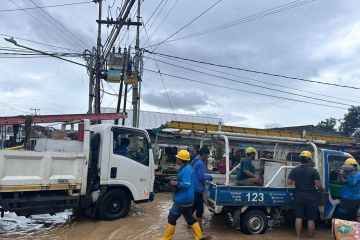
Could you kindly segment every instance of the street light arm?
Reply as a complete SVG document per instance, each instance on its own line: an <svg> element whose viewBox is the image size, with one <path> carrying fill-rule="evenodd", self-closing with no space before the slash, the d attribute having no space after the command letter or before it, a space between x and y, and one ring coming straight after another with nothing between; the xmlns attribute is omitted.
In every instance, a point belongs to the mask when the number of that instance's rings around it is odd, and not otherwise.
<svg viewBox="0 0 360 240"><path fill-rule="evenodd" d="M60 57L54 54L49 53L39 50L35 49L25 46L22 45L17 43L15 39L12 37L10 38L3 38L7 41L19 47L21 47L35 52L40 53L44 55L52 56L52 57L65 61L76 64L77 65L82 66L88 68L89 68L89 66L70 60Z"/></svg>

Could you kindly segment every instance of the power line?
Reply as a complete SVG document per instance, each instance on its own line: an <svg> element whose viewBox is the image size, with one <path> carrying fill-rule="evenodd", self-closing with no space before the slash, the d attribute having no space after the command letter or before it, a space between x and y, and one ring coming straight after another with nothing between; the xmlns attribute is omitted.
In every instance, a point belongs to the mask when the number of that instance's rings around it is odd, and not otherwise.
<svg viewBox="0 0 360 240"><path fill-rule="evenodd" d="M146 45L153 36L162 25L168 17L173 10L177 4L179 0L175 0L173 4L163 19L160 23L155 29L152 33L148 38L148 40L143 44Z"/></svg>
<svg viewBox="0 0 360 240"><path fill-rule="evenodd" d="M95 2L96 1L86 1L84 2L80 2L68 3L53 5L44 6L32 7L23 8L11 9L6 9L0 10L0 14L2 12L9 12L25 10L41 9L48 8L61 7L66 6L70 6L83 4Z"/></svg>
<svg viewBox="0 0 360 240"><path fill-rule="evenodd" d="M298 0L296 1L295 1L280 5L276 7L256 13L240 19L210 28L199 32L187 35L186 36L175 39L169 40L166 42L170 42L182 40L199 36L211 33L217 31L233 27L260 19L282 12L301 6L312 2L316 0Z"/></svg>
<svg viewBox="0 0 360 240"><path fill-rule="evenodd" d="M160 2L156 7L149 18L148 19L145 24L147 24L151 19L160 7L162 4L164 0L161 0Z"/></svg>
<svg viewBox="0 0 360 240"><path fill-rule="evenodd" d="M38 5L32 0L28 0L32 3L37 7L45 14L50 18L56 23L69 33L73 38L74 39L75 39L82 45L86 48L87 46L88 45L73 33L65 26L55 18L52 16L46 11ZM55 23L54 26L56 26Z"/></svg>
<svg viewBox="0 0 360 240"><path fill-rule="evenodd" d="M52 56L52 57L60 59L64 61L65 61L76 64L77 65L85 67L88 69L90 67L86 65L78 62L63 58L56 55L39 50L35 49L25 46L18 44L15 40L11 38L12 39L6 39L5 37L5 40L19 47L39 53L46 55Z"/></svg>
<svg viewBox="0 0 360 240"><path fill-rule="evenodd" d="M67 50L74 51L78 51L76 50L64 47L53 45L45 43L40 42L33 40L23 38L16 36L6 34L2 33L0 33L1 36L10 37L8 38L13 38L29 42L41 45L50 47L55 48Z"/></svg>
<svg viewBox="0 0 360 240"><path fill-rule="evenodd" d="M152 27L159 17L161 13L165 7L168 2L168 0L166 0L162 6L161 7L154 19L147 30L149 31Z"/></svg>
<svg viewBox="0 0 360 240"><path fill-rule="evenodd" d="M158 10L159 10L158 14L155 17L152 23L151 24L150 29L153 24L154 24L156 20L159 16L166 4L167 4L168 0L165 0L166 1L162 0L161 0L159 4L156 7L150 16L146 21L144 24L145 25L147 25ZM141 27L143 28L141 28L139 33L140 33L144 30L144 26ZM130 45L132 45L134 42L136 38L134 38L131 43ZM165 3L163 4L162 4L163 2ZM160 11L159 9L160 7ZM142 39L141 40L142 42Z"/></svg>
<svg viewBox="0 0 360 240"><path fill-rule="evenodd" d="M169 60L173 61L188 65L193 66L200 68L223 74L230 76L238 77L244 79L265 84L267 85L280 87L306 93L313 94L334 99L336 99L359 104L360 102L360 101L351 100L351 99L342 98L334 96L323 94L316 92L309 91L302 89L295 88L279 84L273 83L271 83L257 79L244 76L223 71L221 71L210 68L203 66L197 65L192 63L179 60L170 58L171 57L160 56ZM148 59L150 58L148 57L144 57Z"/></svg>
<svg viewBox="0 0 360 240"><path fill-rule="evenodd" d="M174 78L181 79L185 81L193 82L206 85L213 86L226 89L253 94L258 95L275 98L291 101L315 105L328 107L338 109L346 109L344 110L348 109L346 108L325 104L317 103L304 100L290 98L278 96L262 93L251 91L235 88L221 85L212 83L205 82L197 80L184 77L182 77L166 73L161 73L162 75L167 76ZM146 71L154 73L159 73L156 71L144 68L144 71Z"/></svg>
<svg viewBox="0 0 360 240"><path fill-rule="evenodd" d="M224 79L228 81L236 82L242 84L250 86L252 86L268 90L279 92L296 96L307 98L311 99L325 102L330 103L332 103L340 105L353 106L353 105L343 103L329 100L319 98L291 92L273 88L269 87L262 86L257 84L248 83L243 81L241 81L234 79L228 78L226 77L213 74L185 67L159 60L156 61L158 61L168 65L174 66L180 68L191 71L203 74L209 76ZM149 58L153 60L155 59Z"/></svg>
<svg viewBox="0 0 360 240"><path fill-rule="evenodd" d="M171 100L166 87L164 81L163 77L162 77L160 69L158 64L156 60L156 57L155 59L156 67L157 67L160 78L161 81L167 97L169 104L170 107L173 115L175 120L176 118L174 111L174 108ZM143 23L145 32L149 42L150 42L150 39L147 31L146 26L142 20Z"/></svg>
<svg viewBox="0 0 360 240"><path fill-rule="evenodd" d="M55 29L53 29L43 22L36 17L27 10L25 9L23 9L24 13L25 11L26 13L37 21L45 26L52 32L58 36L59 37L66 41L75 47L77 47L76 45L60 34L55 31L53 30ZM19 5L12 0L10 0L12 3L18 7L20 7Z"/></svg>
<svg viewBox="0 0 360 240"><path fill-rule="evenodd" d="M260 71L247 69L243 68L229 66L202 61L186 58L179 57L166 54L159 53L145 49L142 49L146 52L157 55L165 56L177 59L199 63L213 66L236 70L248 72L265 75L270 76L283 78L295 80L300 81L315 83L320 84L333 86L338 87L360 90L360 88L358 87L337 84L333 83L318 81L301 78L284 75Z"/></svg>
<svg viewBox="0 0 360 240"><path fill-rule="evenodd" d="M156 46L155 47L154 51L162 44L164 43L180 32L184 29L190 25L205 14L215 7L218 4L223 0L219 0L217 1L205 10L202 12L197 16L191 20L179 29L173 33L164 40L157 44L156 44L152 46Z"/></svg>

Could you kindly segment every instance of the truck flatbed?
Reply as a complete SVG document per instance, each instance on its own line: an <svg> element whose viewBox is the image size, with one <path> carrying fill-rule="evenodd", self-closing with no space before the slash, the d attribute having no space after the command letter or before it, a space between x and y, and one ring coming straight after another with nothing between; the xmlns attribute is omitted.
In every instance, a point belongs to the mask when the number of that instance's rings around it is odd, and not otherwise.
<svg viewBox="0 0 360 240"><path fill-rule="evenodd" d="M290 206L293 204L294 194L294 188L276 188L256 186L235 186L219 184L209 183L208 192L208 201L211 203L208 205L223 206Z"/></svg>

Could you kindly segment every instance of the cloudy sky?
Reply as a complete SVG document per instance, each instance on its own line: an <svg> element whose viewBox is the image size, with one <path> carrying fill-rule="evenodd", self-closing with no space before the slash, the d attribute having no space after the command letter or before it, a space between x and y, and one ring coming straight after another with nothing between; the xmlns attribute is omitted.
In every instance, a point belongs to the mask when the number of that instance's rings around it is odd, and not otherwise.
<svg viewBox="0 0 360 240"><path fill-rule="evenodd" d="M250 21L246 21L228 28L193 37L188 36L294 1L277 0L255 0L249 1L223 0L196 21L168 40L174 40L161 45L156 51L161 53L208 62L308 79L318 81L359 87L360 65L360 5L358 0L315 0L291 9ZM292 126L296 125L315 124L325 118L332 117L339 118L343 116L348 106L360 103L359 90L330 86L221 68L193 63L195 66L156 55L160 72L208 83L202 84L183 80L163 75L163 84L158 74L144 71L141 106L145 110L222 117L226 124L255 127ZM88 95L88 74L83 67L52 58L16 58L0 55L0 107L1 115L13 115L29 113L31 108L40 108L40 114L75 113L86 112ZM62 49L16 39L21 44L43 50L67 52L83 52L85 48L91 49L96 41L96 31L97 5L93 3L51 8L47 8L45 12L38 9L23 11L1 11L7 9L33 7L35 3L40 6L78 2L71 0L4 0L0 7L0 33L70 49ZM147 42L146 31L142 31L142 47L161 42L217 1L211 0L144 0L142 7L142 16L151 39ZM124 47L133 41L135 28L124 29L120 33L121 41L116 42L116 46ZM116 9L121 6L121 0L106 0L104 6L103 16L116 16ZM109 95L103 95L102 107L116 107L116 98ZM158 71L154 60L145 58L145 69ZM118 84L103 84L107 92L117 92ZM219 76L215 77L177 67L166 63L174 64ZM283 98L287 98L335 106L330 107L286 100ZM14 47L1 36L0 47ZM102 29L102 37L104 42L109 30L105 25ZM249 93L241 90L281 97L277 98ZM162 3L151 19L148 20L158 4ZM299 96L298 94L325 100L321 101ZM171 105L165 93L164 84L168 92ZM261 88L259 86L281 90L279 91ZM222 89L211 84L228 87ZM72 59L82 63L82 59ZM257 84L250 86L243 83ZM328 103L324 101L332 101L336 103ZM107 6L113 6L109 11ZM243 82L235 82L230 79Z"/></svg>

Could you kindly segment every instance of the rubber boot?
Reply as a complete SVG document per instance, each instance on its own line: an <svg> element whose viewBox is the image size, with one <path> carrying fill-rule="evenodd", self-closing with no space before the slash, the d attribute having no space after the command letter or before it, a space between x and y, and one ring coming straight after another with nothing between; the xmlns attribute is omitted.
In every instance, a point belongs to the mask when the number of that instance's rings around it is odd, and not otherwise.
<svg viewBox="0 0 360 240"><path fill-rule="evenodd" d="M168 224L163 237L159 240L172 240L172 238L175 232L175 225Z"/></svg>
<svg viewBox="0 0 360 240"><path fill-rule="evenodd" d="M196 217L197 222L198 222L201 229L202 231L202 218Z"/></svg>
<svg viewBox="0 0 360 240"><path fill-rule="evenodd" d="M202 231L198 222L194 223L193 225L191 225L193 236L195 240L200 240L198 239L202 238Z"/></svg>

